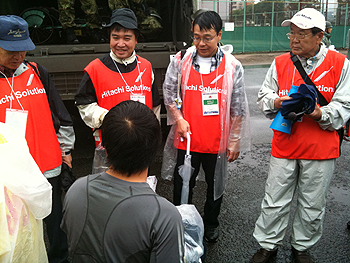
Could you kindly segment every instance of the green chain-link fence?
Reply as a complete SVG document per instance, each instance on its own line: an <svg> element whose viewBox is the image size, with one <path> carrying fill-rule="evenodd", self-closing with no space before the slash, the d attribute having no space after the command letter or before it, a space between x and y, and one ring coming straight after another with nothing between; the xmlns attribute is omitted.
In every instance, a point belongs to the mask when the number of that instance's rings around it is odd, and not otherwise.
<svg viewBox="0 0 350 263"><path fill-rule="evenodd" d="M331 37L332 44L338 49L348 47L347 42L347 33L350 28L350 9L348 3L328 3L328 0L321 2L298 2L262 1L254 4L254 1L227 1L214 0L210 1L198 1L198 9L203 8L218 12L225 22L234 22L234 31L227 31L223 30L222 42L225 44L232 44L234 48L234 53L249 52L276 51L289 50L289 41L286 36L289 31L289 27L281 27L281 22L286 19L290 19L295 13L304 8L309 7L315 8L324 14L327 20L331 22L333 26Z"/></svg>

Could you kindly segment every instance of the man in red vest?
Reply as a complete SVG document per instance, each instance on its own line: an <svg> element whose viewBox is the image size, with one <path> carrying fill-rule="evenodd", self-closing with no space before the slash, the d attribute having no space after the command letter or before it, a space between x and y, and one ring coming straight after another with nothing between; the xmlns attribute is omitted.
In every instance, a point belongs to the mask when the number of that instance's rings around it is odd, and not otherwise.
<svg viewBox="0 0 350 263"><path fill-rule="evenodd" d="M282 244L290 216L291 204L295 193L297 193L297 206L295 215L292 221L292 233L291 238L292 252L297 263L312 262L311 256L307 252L320 238L322 234L322 226L325 214L326 198L335 164L335 160L339 157L340 140L336 130L341 128L350 116L350 74L349 61L341 54L328 49L321 42L325 28L325 18L320 12L311 8L305 8L294 15L292 19L283 21L281 26L290 26L290 33L286 34L290 41L291 51L301 63L302 67L326 101L322 106L316 104L314 111L309 114L304 114L299 121L293 123L290 134L275 130L273 135L270 166L266 184L265 195L261 207L261 213L255 225L254 236L262 248L253 257L251 261L257 263L268 262L270 258L276 255L278 246ZM291 86L299 86L305 81L293 63L290 52L275 58L267 74L264 82L258 94L258 106L267 117L273 118L282 106L282 102L292 98L287 95Z"/></svg>
<svg viewBox="0 0 350 263"><path fill-rule="evenodd" d="M219 223L218 218L220 211L227 174L227 162L232 162L238 158L240 151L247 150L248 146L244 143L250 129L245 129L249 122L249 112L244 85L244 72L241 63L233 56L222 49L219 44L222 34L222 21L219 15L213 11L209 11L199 14L194 20L192 26L194 46L190 47L182 57L182 52L178 52L168 67L163 87L164 100L168 113L168 124L173 125L168 137L168 141L164 150L162 176L167 177L165 170L169 167L169 163L176 162L175 170L169 170L169 174L174 174L174 205L181 205L183 180L178 168L184 164L187 142L187 133L191 135L190 141L191 163L194 170L189 183L189 194L188 203L192 203L193 188L201 165L204 171L207 189L203 220L205 229L204 237L207 242L216 242L219 236ZM177 157L173 155L169 153L176 153Z"/></svg>
<svg viewBox="0 0 350 263"><path fill-rule="evenodd" d="M96 145L100 142L100 134L99 129L107 112L114 106L123 101L128 100L133 100L141 102L145 104L157 114L159 120L160 112L160 103L158 90L153 81L154 77L150 62L135 54L135 48L139 34L136 17L132 9L122 8L113 11L110 22L107 26L110 33L110 44L111 52L100 58L94 60L88 64L84 71L84 75L78 89L75 99L75 103L79 110L81 116L86 125L96 130L94 133Z"/></svg>
<svg viewBox="0 0 350 263"><path fill-rule="evenodd" d="M50 262L67 262L68 253L66 235L60 228L60 223L62 218L61 187L61 167L63 161L71 168L71 149L73 149L75 138L72 120L45 68L35 63L23 61L27 51L36 48L29 37L28 25L26 21L18 16L9 15L0 17L0 121L12 126L25 137L31 154L42 172L51 184L53 188L53 202L51 214L45 220L50 245L48 256Z"/></svg>

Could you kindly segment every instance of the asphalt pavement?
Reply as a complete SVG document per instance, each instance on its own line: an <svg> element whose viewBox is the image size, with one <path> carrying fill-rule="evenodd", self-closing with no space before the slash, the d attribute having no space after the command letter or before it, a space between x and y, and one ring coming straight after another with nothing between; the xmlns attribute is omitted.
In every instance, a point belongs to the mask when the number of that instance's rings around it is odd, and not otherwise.
<svg viewBox="0 0 350 263"><path fill-rule="evenodd" d="M271 145L272 131L268 128L271 121L265 118L256 105L256 97L268 68L274 57L282 52L277 53L243 54L238 54L234 56L240 60L245 68L245 81L251 117L252 148L250 152L242 153L238 159L229 165L229 176L219 219L220 223L220 233L219 242L212 244L207 244L207 252L206 263L236 263L249 262L251 257L260 248L252 235L255 222L259 216L261 203L264 193L264 187L268 171ZM337 160L336 167L328 196L328 200L324 225L323 235L320 240L309 252L316 263L350 263L350 233L345 227L350 218L350 201L349 176L350 142L343 142L342 149L342 156ZM94 145L91 134L91 130L84 125L76 112L73 116L77 140L75 149L73 153L73 171L78 177L83 176L91 172L91 168ZM157 159L151 167L151 174L155 174L158 178L157 193L172 201L172 182L163 180L160 176L160 169L162 154L161 148ZM291 231L290 225L286 233L283 244L279 249L276 259L270 262L277 263L284 263L293 262L289 240ZM193 200L199 212L203 213L206 188L205 182L197 180ZM74 107L71 102L65 102L71 113L75 111ZM166 136L165 120L162 120L163 132ZM294 202L291 217L296 206ZM346 50L341 52L346 54Z"/></svg>

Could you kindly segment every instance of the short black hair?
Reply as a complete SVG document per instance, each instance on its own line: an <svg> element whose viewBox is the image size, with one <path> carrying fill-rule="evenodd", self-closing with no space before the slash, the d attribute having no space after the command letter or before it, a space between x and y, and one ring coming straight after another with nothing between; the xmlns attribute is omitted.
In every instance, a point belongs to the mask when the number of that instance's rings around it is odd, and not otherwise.
<svg viewBox="0 0 350 263"><path fill-rule="evenodd" d="M128 29L124 27L118 23L115 23L113 24L108 28L108 32L109 38L111 33L114 30L118 31L122 31L126 32L129 31L133 31L136 39L137 41L140 35L140 31L136 29Z"/></svg>
<svg viewBox="0 0 350 263"><path fill-rule="evenodd" d="M323 30L317 27L313 27L312 29L311 27L311 31L313 35L314 36L319 33L321 32L325 32Z"/></svg>
<svg viewBox="0 0 350 263"><path fill-rule="evenodd" d="M102 146L105 147L107 154L107 162L111 169L124 175L129 176L135 173L141 172L150 165L154 158L161 140L161 131L159 122L152 110L148 108L144 103L128 100L120 103L113 107L106 115L103 121L101 133L102 139Z"/></svg>
<svg viewBox="0 0 350 263"><path fill-rule="evenodd" d="M195 25L198 25L201 31L202 30L208 30L213 29L215 30L217 35L222 29L223 22L222 21L221 17L214 11L207 11L198 15L194 20L192 26L192 30L193 30Z"/></svg>

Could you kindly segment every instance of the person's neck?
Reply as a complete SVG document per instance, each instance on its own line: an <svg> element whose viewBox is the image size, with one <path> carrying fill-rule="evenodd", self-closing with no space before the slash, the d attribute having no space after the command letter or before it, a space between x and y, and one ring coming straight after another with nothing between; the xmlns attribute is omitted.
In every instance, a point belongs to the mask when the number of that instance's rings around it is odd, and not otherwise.
<svg viewBox="0 0 350 263"><path fill-rule="evenodd" d="M11 69L4 66L0 64L0 72L4 74L7 77L12 77L14 73L17 70L15 69Z"/></svg>
<svg viewBox="0 0 350 263"><path fill-rule="evenodd" d="M110 54L111 58L116 62L120 64L124 64L126 67L129 63L130 64L134 62L136 58L136 55L135 50L130 57L123 59L118 58L111 50Z"/></svg>
<svg viewBox="0 0 350 263"><path fill-rule="evenodd" d="M302 57L306 59L306 60L311 58L315 59L315 58L320 50L320 46L317 46L317 48L313 50L308 54L304 56L300 56Z"/></svg>
<svg viewBox="0 0 350 263"><path fill-rule="evenodd" d="M114 170L110 167L109 168L106 172L108 174L114 177L124 181L133 182L145 182L147 181L148 169L149 168L147 168L142 171L138 173L130 174L132 175L128 176L125 174L120 173Z"/></svg>

